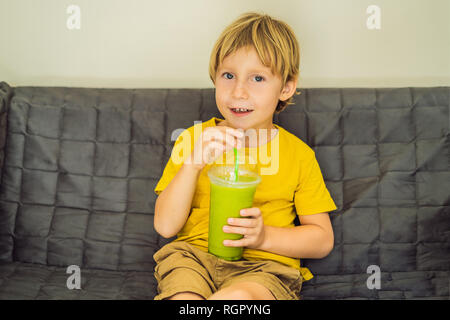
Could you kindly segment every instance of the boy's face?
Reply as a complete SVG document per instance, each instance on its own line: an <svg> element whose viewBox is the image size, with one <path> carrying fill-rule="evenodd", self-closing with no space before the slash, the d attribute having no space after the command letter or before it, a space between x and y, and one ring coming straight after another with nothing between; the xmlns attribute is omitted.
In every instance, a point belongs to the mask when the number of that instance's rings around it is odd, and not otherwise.
<svg viewBox="0 0 450 320"><path fill-rule="evenodd" d="M261 128L269 129L273 128L272 122L274 113L279 100L285 100L292 96L296 88L297 81L288 81L283 89L281 76L272 74L270 68L264 66L261 62L255 49L251 46L240 49L226 57L218 68L215 81L216 93L216 101L219 111L225 119L227 125L235 128L250 129L248 128L263 129ZM231 109L234 108L244 108L254 110L246 115L236 115Z"/></svg>

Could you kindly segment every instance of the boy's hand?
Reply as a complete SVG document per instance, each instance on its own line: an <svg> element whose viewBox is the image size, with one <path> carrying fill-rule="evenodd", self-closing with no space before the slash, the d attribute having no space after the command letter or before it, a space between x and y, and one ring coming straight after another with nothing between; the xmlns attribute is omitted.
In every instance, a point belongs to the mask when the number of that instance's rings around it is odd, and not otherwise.
<svg viewBox="0 0 450 320"><path fill-rule="evenodd" d="M265 232L263 220L261 212L258 207L254 207L250 208L242 209L240 213L242 217L250 217L248 218L228 218L228 225L223 226L223 231L227 233L232 233L245 235L242 239L238 240L224 240L223 245L233 247L245 247L255 249L259 249L264 242L265 238Z"/></svg>
<svg viewBox="0 0 450 320"><path fill-rule="evenodd" d="M224 126L217 126L215 127L209 127L204 130L203 131L197 141L195 142L193 150L190 156L186 159L185 163L191 165L201 170L208 164L212 163L223 153L229 150L233 149L233 147L240 148L242 147L242 139L244 136L242 129L236 129Z"/></svg>

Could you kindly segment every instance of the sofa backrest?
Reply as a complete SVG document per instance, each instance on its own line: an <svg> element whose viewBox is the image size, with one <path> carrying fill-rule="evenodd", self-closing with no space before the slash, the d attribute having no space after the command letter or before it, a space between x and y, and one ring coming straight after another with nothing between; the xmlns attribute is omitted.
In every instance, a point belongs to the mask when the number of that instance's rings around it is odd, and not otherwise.
<svg viewBox="0 0 450 320"><path fill-rule="evenodd" d="M214 116L221 117L215 105L214 89L105 89L50 87L18 87L8 90L6 82L0 85L0 122L6 141L0 189L0 260L29 262L57 266L77 265L81 267L114 270L151 270L154 263L151 255L170 239L162 239L153 229L153 216L156 197L153 190L169 158L177 129L191 127L195 121L205 121ZM450 269L449 198L450 182L449 87L429 88L351 88L301 89L302 94L295 97L295 103L274 118L274 122L297 136L314 149L328 188L339 209L330 214L335 232L335 246L330 256L320 260L301 260L315 275L366 274L369 265L378 265L383 272L445 271ZM7 126L1 117L8 112Z"/></svg>

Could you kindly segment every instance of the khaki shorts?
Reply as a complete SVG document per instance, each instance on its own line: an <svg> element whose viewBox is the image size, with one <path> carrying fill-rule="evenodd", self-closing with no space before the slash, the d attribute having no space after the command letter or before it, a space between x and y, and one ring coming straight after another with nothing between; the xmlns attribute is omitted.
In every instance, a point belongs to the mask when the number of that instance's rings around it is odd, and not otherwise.
<svg viewBox="0 0 450 320"><path fill-rule="evenodd" d="M193 292L207 298L218 290L241 281L252 281L263 285L268 288L277 300L300 300L300 292L302 284L302 277L299 270L274 261L248 261L244 260L234 261L229 261L218 258L212 254L205 252L186 242L174 241L164 246L154 254L156 265L154 274L158 284L155 300L160 300L168 298L177 293L184 292Z"/></svg>

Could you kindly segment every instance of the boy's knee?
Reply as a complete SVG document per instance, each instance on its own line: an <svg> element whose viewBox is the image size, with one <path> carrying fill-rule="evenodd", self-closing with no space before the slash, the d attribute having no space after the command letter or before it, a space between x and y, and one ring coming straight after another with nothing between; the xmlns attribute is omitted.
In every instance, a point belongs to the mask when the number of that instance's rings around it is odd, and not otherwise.
<svg viewBox="0 0 450 320"><path fill-rule="evenodd" d="M228 293L229 297L228 299L233 300L251 300L255 299L252 294L248 289L242 288L233 288L235 289L231 289Z"/></svg>
<svg viewBox="0 0 450 320"><path fill-rule="evenodd" d="M173 295L167 298L169 300L204 300L204 298L200 295L196 293L192 292L187 292L187 291L185 292L180 292Z"/></svg>
<svg viewBox="0 0 450 320"><path fill-rule="evenodd" d="M247 290L240 288L225 288L218 291L214 294L209 297L210 300L253 300L252 294Z"/></svg>
<svg viewBox="0 0 450 320"><path fill-rule="evenodd" d="M252 286L248 286L244 283L241 283L233 285L221 289L211 296L209 299L224 300L251 300L260 299L254 288Z"/></svg>

